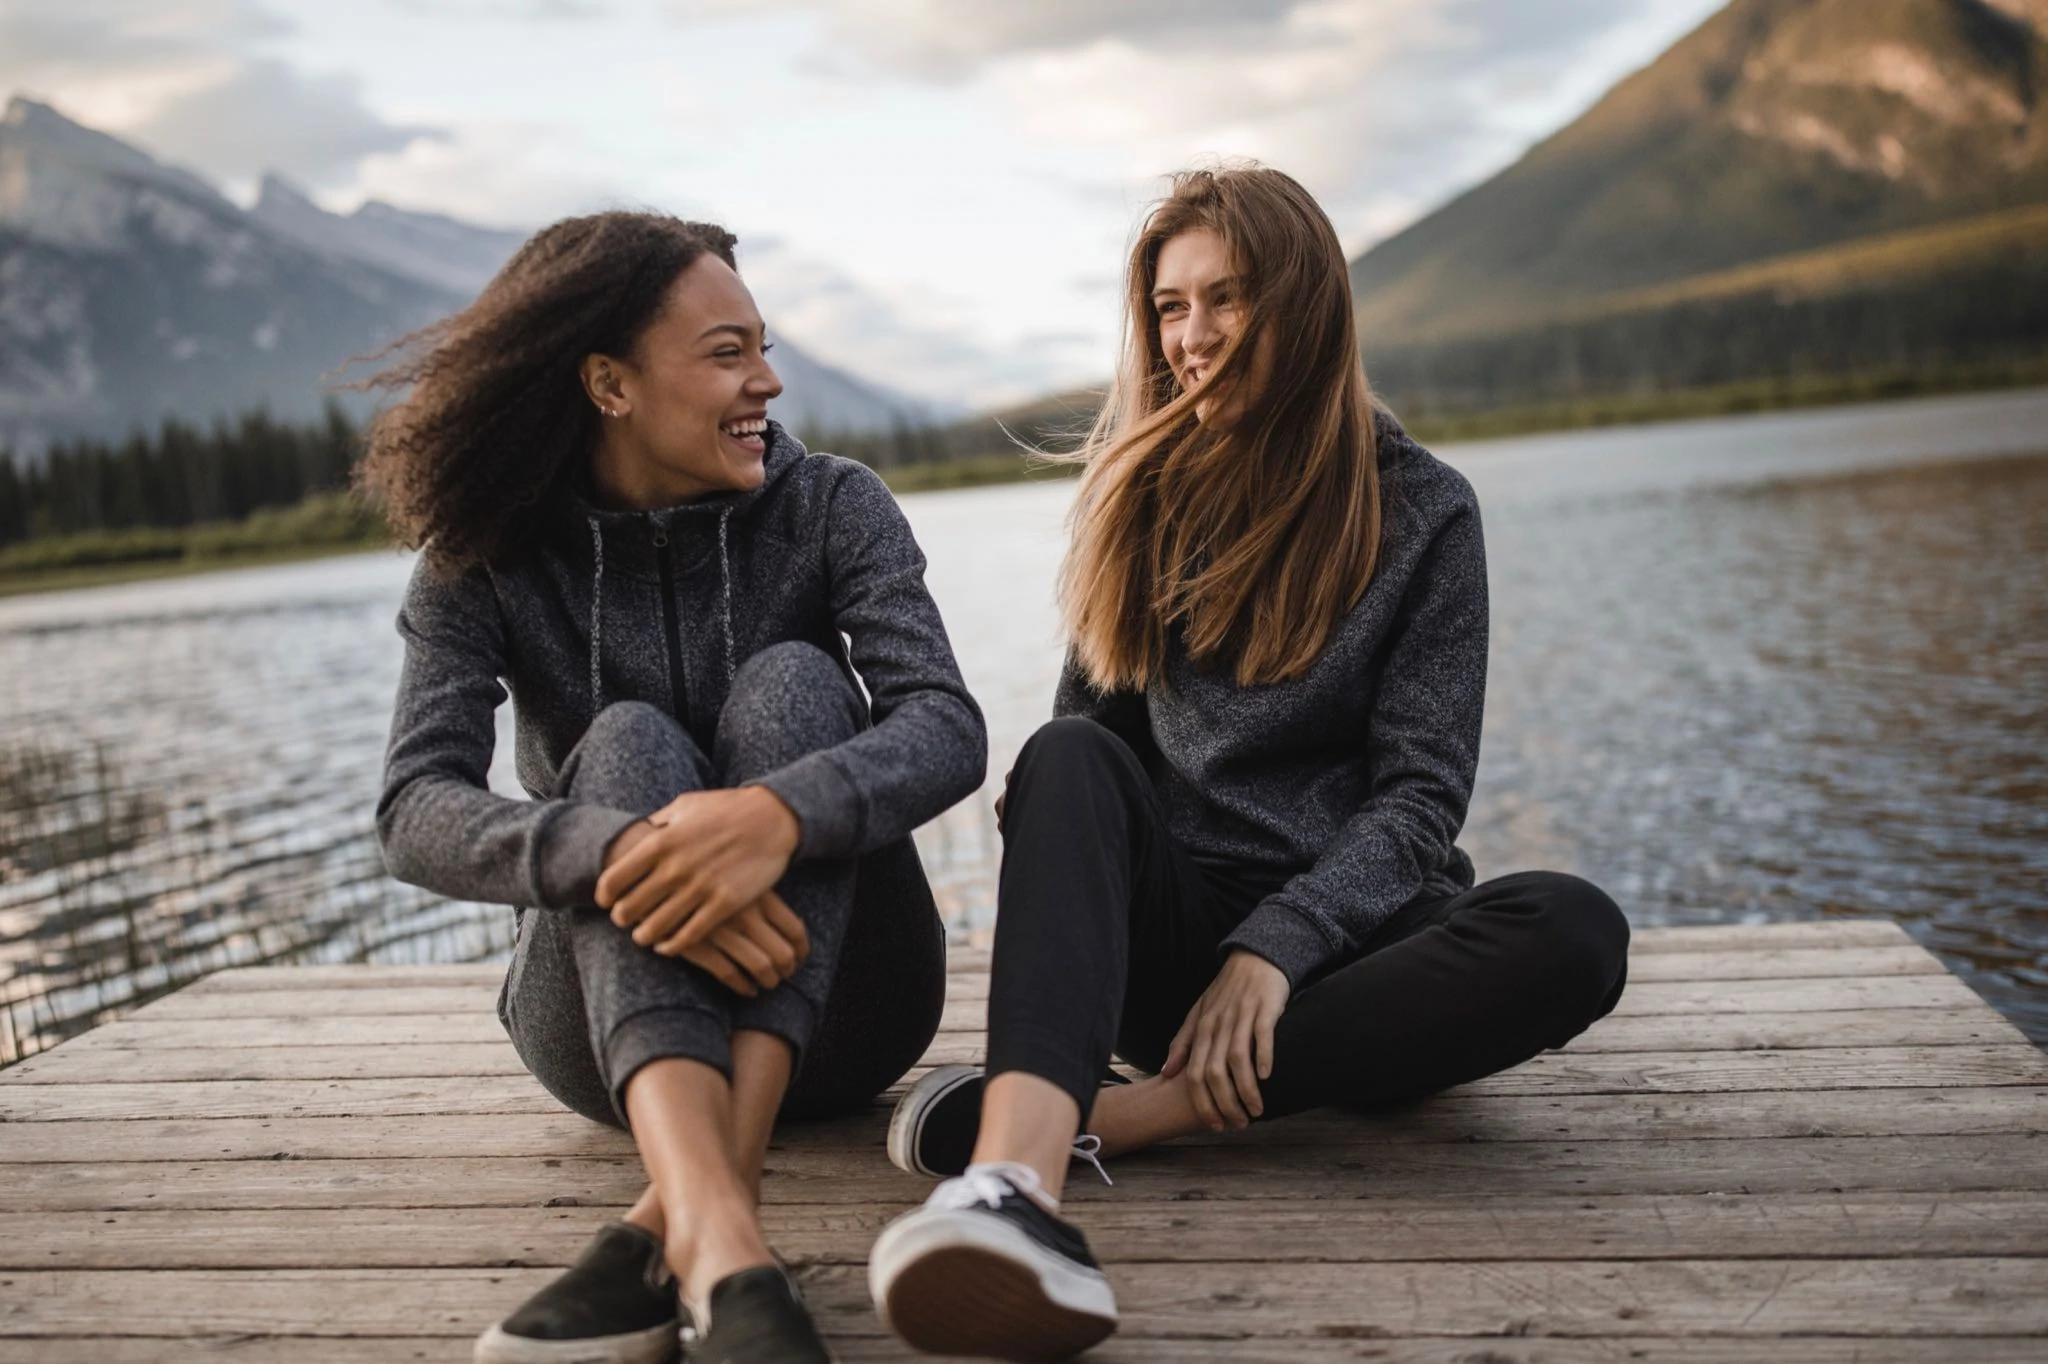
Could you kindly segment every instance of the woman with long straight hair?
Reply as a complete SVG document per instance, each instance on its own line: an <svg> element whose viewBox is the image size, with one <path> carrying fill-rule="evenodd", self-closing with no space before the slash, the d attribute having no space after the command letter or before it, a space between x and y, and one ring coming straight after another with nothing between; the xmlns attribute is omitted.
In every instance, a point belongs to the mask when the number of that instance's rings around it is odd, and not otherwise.
<svg viewBox="0 0 2048 1364"><path fill-rule="evenodd" d="M1584 880L1539 871L1479 884L1457 841L1477 766L1487 658L1486 574L1478 508L1467 481L1419 447L1370 395L1359 355L1346 261L1331 223L1300 184L1269 168L1183 173L1140 233L1128 266L1126 363L1089 446L1060 593L1071 648L1050 721L1026 743L1007 781L985 1068L945 1067L921 1080L896 1108L889 1153L902 1168L948 1179L881 1235L869 1266L880 1312L914 1346L941 1353L1049 1360L1086 1348L1115 1329L1115 1299L1081 1232L1057 1216L1068 1163L1322 1106L1366 1106L1414 1098L1482 1077L1564 1043L1615 1006L1624 984L1628 924L1612 900ZM1105 1086L1112 1052L1148 1077Z"/></svg>
<svg viewBox="0 0 2048 1364"><path fill-rule="evenodd" d="M409 390L374 426L361 477L406 543L424 548L398 619L406 647L377 826L393 874L451 897L521 906L499 1013L523 1062L552 1094L584 1117L629 1128L650 1182L624 1219L603 1226L575 1264L477 1341L480 1364L653 1364L694 1338L693 1355L736 1364L813 1364L831 1357L763 1235L756 1208L768 1135L778 1114L860 1110L915 1063L935 1035L943 1002L944 940L909 832L979 786L986 736L923 581L924 560L890 493L860 464L807 451L766 414L780 390L761 321L723 229L658 215L616 212L560 222L529 240L470 308L416 338L378 383ZM511 697L522 801L487 790L496 707Z"/></svg>

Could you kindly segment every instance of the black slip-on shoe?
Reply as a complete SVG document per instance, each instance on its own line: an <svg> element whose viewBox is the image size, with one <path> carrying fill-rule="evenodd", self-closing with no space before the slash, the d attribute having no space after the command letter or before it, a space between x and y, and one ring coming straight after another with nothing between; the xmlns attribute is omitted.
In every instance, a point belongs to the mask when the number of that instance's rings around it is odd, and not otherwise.
<svg viewBox="0 0 2048 1364"><path fill-rule="evenodd" d="M1118 1319L1113 1292L1081 1233L1037 1202L1038 1176L1026 1166L1007 1164L971 1166L963 1176L941 1183L921 1208L897 1218L880 1234L869 1261L870 1290L882 1319L910 1345L925 1352L1030 1362L1064 1360L1093 1346L1115 1331Z"/></svg>
<svg viewBox="0 0 2048 1364"><path fill-rule="evenodd" d="M661 1238L627 1222L611 1222L601 1228L574 1264L478 1339L472 1356L476 1364L670 1364L679 1354L679 1318L676 1283L667 1270Z"/></svg>
<svg viewBox="0 0 2048 1364"><path fill-rule="evenodd" d="M834 1364L834 1357L818 1332L796 1286L780 1264L743 1270L721 1279L712 1287L708 1305L708 1323L701 1327L686 1313L683 1335L690 1364Z"/></svg>
<svg viewBox="0 0 2048 1364"><path fill-rule="evenodd" d="M886 1148L892 1164L908 1173L943 1179L959 1176L967 1169L978 1134L985 1078L983 1067L964 1064L939 1065L918 1080L898 1102L892 1114ZM1099 1159L1100 1140L1089 1133L1075 1137L1072 1156L1091 1165L1106 1183L1113 1183ZM1105 1084L1129 1083L1113 1073Z"/></svg>

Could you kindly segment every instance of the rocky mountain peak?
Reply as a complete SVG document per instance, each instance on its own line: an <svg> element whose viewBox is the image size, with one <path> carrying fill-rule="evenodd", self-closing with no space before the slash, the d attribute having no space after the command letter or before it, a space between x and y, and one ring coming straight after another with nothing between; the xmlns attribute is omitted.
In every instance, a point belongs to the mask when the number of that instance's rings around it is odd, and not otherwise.
<svg viewBox="0 0 2048 1364"><path fill-rule="evenodd" d="M1848 171L1911 184L1930 197L1971 188L2040 156L2035 88L2048 63L2039 32L2029 17L2004 12L1978 0L1811 0L1800 6L1752 2L1758 18L1768 19L1726 100L1725 114L1739 131L1827 158Z"/></svg>
<svg viewBox="0 0 2048 1364"><path fill-rule="evenodd" d="M1516 164L1354 261L1353 282L1365 330L1382 335L1473 334L1532 322L1601 297L1786 254L2048 201L2048 122L2038 105L2048 79L2048 0L1735 0Z"/></svg>

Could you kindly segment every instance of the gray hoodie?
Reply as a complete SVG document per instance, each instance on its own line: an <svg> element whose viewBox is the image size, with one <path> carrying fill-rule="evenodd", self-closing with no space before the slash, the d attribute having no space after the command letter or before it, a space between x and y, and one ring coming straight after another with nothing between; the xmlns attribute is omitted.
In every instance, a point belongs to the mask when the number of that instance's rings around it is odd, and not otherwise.
<svg viewBox="0 0 2048 1364"><path fill-rule="evenodd" d="M646 700L676 715L707 754L737 664L769 645L796 639L814 644L857 674L870 699L872 727L848 742L789 764L760 780L787 803L801 824L799 858L855 858L900 839L979 787L986 767L986 728L959 675L939 613L923 582L925 561L891 493L873 472L847 459L812 453L771 422L764 486L652 512L605 512L567 495L540 546L514 563L449 574L421 556L397 620L406 648L376 823L392 875L456 898L567 909L591 900L605 847L635 814L550 796L564 760L599 711L613 701ZM495 739L494 710L509 695L515 707L517 775L532 801L499 797L485 787Z"/></svg>
<svg viewBox="0 0 2048 1364"><path fill-rule="evenodd" d="M1056 694L1055 713L1090 715L1124 737L1146 762L1167 809L1170 831L1198 860L1247 867L1287 879L1226 940L1276 964L1295 986L1318 969L1355 954L1368 935L1411 899L1470 889L1474 866L1455 841L1463 824L1477 766L1488 650L1487 577L1478 505L1468 481L1409 439L1391 413L1377 413L1384 514L1381 554L1374 579L1305 675L1285 683L1240 688L1226 670L1195 667L1179 649L1171 650L1162 678L1144 692L1099 693L1070 665Z"/></svg>

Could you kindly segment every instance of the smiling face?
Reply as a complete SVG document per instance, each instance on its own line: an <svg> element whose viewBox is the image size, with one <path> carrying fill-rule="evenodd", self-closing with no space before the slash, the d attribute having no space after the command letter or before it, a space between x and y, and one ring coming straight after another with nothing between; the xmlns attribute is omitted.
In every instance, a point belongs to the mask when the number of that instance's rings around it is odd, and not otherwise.
<svg viewBox="0 0 2048 1364"><path fill-rule="evenodd" d="M604 415L592 475L600 497L610 505L632 508L663 507L724 491L747 491L764 482L767 405L783 388L766 357L765 325L741 278L718 257L705 253L674 279L660 312L625 357L590 355L581 366L587 394Z"/></svg>
<svg viewBox="0 0 2048 1364"><path fill-rule="evenodd" d="M1191 228L1168 239L1159 249L1151 294L1163 355L1184 392L1197 392L1212 378L1216 363L1245 325L1241 279L1222 237L1209 228ZM1196 415L1205 424L1231 409L1223 405L1227 395L1219 391L1196 401Z"/></svg>

